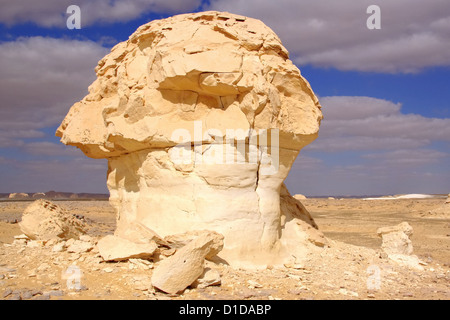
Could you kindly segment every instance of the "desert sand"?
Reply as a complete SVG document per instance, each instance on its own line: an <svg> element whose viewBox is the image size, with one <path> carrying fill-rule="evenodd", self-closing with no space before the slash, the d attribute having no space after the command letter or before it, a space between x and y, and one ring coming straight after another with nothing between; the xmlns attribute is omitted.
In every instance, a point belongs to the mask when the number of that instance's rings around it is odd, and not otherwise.
<svg viewBox="0 0 450 320"><path fill-rule="evenodd" d="M59 252L54 252L55 242L31 241L16 239L21 233L18 223L24 210L31 202L25 201L10 201L0 202L0 299L143 299L159 300L176 299L236 299L240 300L315 299L450 299L450 218L429 214L432 209L441 207L446 199L400 199L391 201L352 199L326 199L312 198L301 200L331 244L319 255L310 255L304 264L279 267L268 266L256 272L231 267L225 264L206 263L209 267L220 274L220 283L206 288L188 288L181 294L167 294L153 288L150 279L156 262L134 260L119 262L104 262L94 245L89 252L68 252L67 248ZM378 228L397 224L404 221L408 222L413 228L412 242L415 253L423 263L423 270L417 270L398 265L387 259L380 249L381 240L377 233ZM93 242L115 231L116 220L114 210L107 201L55 201L58 205L83 218L89 228L87 234ZM81 290L70 289L71 268L74 264L81 271Z"/></svg>

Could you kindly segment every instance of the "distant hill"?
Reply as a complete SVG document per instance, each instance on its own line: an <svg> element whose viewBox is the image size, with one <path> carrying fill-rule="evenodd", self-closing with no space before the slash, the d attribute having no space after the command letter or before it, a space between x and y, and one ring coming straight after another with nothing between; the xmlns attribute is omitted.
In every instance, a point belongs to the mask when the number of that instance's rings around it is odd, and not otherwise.
<svg viewBox="0 0 450 320"><path fill-rule="evenodd" d="M40 192L36 193L20 193L24 195L28 194L28 197L21 197L15 200L26 200L45 199L74 199L72 200L79 199L105 199L105 200L109 199L109 194L89 193L79 193L61 192L52 190L44 193ZM0 199L14 200L16 199L10 197L11 193L0 193Z"/></svg>

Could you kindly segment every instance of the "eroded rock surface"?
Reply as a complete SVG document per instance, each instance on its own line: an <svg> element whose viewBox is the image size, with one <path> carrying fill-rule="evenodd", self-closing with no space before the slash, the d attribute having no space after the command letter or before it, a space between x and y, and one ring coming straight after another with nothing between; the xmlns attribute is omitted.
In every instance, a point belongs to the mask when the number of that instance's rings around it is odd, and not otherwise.
<svg viewBox="0 0 450 320"><path fill-rule="evenodd" d="M24 211L22 215L22 220L19 224L21 231L31 239L36 240L65 239L73 238L77 239L86 232L86 224L79 218L56 204L44 199L39 199L30 204Z"/></svg>
<svg viewBox="0 0 450 320"><path fill-rule="evenodd" d="M313 141L317 136L322 115L317 97L298 69L288 58L288 53L275 33L259 20L221 12L203 12L176 16L143 25L124 42L118 44L99 63L96 69L97 79L89 88L89 95L72 107L56 133L64 144L77 146L90 158L108 158L108 185L111 202L117 212L116 236L127 238L134 223L142 224L162 237L198 230L213 230L224 235L224 248L220 256L232 264L275 264L287 257L304 255L308 246L324 245L323 237L309 214L288 193L280 197L280 191L285 189L283 182L301 148Z"/></svg>
<svg viewBox="0 0 450 320"><path fill-rule="evenodd" d="M403 222L395 226L383 227L378 229L377 233L382 239L381 249L386 253L389 259L401 265L414 269L423 270L422 264L423 262L415 255L413 255L413 246L410 238L413 233L413 229L410 224L406 222Z"/></svg>

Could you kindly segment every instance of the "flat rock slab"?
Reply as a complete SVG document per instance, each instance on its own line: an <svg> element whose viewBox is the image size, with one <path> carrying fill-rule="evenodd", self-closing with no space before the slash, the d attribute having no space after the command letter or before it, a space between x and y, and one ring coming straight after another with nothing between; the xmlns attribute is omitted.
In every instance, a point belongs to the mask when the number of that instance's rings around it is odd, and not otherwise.
<svg viewBox="0 0 450 320"><path fill-rule="evenodd" d="M108 235L100 240L97 244L98 249L100 254L105 261L121 261L131 259L147 259L152 257L157 248L157 244L153 241L145 244L135 243L125 239L111 235Z"/></svg>

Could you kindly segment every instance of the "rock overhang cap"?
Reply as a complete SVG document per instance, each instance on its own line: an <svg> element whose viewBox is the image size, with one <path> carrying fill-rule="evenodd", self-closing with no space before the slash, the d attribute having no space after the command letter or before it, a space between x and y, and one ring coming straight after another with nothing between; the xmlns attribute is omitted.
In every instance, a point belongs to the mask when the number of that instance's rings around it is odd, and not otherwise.
<svg viewBox="0 0 450 320"><path fill-rule="evenodd" d="M177 15L166 19L152 21L138 28L127 40L116 45L96 66L97 79L89 86L89 94L80 101L74 104L56 132L64 144L77 146L88 156L94 158L109 158L144 149L173 147L180 142L172 137L176 129L183 128L194 134L194 123L200 121L202 125L201 143L211 143L212 137L205 132L212 128L224 132L228 129L241 129L246 132L269 129L280 129L280 147L299 150L316 138L322 116L319 102L306 79L289 59L288 52L274 32L259 20L225 12L208 11L198 13Z"/></svg>

